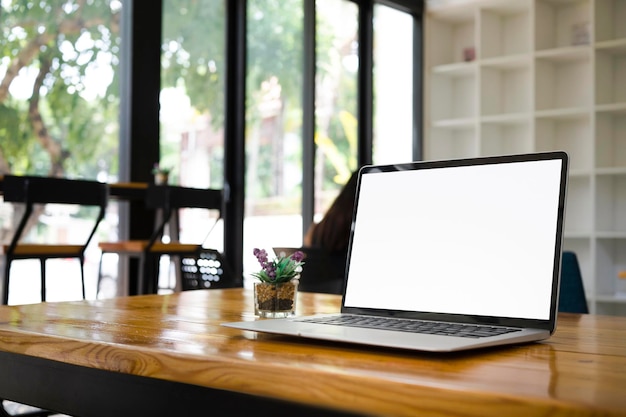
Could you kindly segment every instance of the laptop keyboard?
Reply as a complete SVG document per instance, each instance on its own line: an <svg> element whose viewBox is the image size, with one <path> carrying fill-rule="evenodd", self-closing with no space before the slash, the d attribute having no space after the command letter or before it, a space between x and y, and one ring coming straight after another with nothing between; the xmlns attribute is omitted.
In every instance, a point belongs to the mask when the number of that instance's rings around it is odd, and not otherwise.
<svg viewBox="0 0 626 417"><path fill-rule="evenodd" d="M418 333L462 337L473 338L490 337L518 331L521 329L489 326L428 321L410 319L390 318L370 317L346 315L335 316L304 318L296 321L333 325L390 330Z"/></svg>

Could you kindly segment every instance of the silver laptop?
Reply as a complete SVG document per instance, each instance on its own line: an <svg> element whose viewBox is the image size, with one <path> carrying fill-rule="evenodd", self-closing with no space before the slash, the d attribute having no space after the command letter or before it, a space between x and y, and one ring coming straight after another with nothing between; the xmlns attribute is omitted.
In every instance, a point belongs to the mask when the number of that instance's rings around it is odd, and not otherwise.
<svg viewBox="0 0 626 417"><path fill-rule="evenodd" d="M339 314L224 323L225 326L254 331L376 346L426 351L454 351L541 340L549 337L556 327L568 161L566 152L552 152L364 167L360 170L346 273L346 285Z"/></svg>

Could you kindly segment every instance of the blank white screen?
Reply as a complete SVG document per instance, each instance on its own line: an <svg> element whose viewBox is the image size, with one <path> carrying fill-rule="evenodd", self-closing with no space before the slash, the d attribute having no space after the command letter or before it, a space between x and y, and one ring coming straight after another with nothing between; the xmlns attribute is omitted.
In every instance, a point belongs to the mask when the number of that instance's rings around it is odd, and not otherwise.
<svg viewBox="0 0 626 417"><path fill-rule="evenodd" d="M404 171L366 173L362 176L352 246L345 302L345 306L412 311L538 319L549 319L556 239L561 169L560 159L475 166L439 168Z"/></svg>

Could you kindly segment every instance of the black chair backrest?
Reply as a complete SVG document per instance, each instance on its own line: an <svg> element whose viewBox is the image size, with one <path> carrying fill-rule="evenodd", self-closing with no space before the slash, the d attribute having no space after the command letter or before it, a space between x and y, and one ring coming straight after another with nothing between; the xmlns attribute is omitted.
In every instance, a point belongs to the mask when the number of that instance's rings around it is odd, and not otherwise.
<svg viewBox="0 0 626 417"><path fill-rule="evenodd" d="M99 212L94 225L83 247L84 249L93 237L99 224L104 217L108 198L108 185L96 181L34 176L23 176L5 175L3 181L3 192L4 202L22 203L26 205L24 214L17 227L8 250L9 255L13 252L21 237L35 204L71 204L87 206L99 206Z"/></svg>
<svg viewBox="0 0 626 417"><path fill-rule="evenodd" d="M222 210L222 191L214 189L203 189L166 185L159 185L149 184L146 195L146 207L153 209L200 208Z"/></svg>
<svg viewBox="0 0 626 417"><path fill-rule="evenodd" d="M558 311L562 312L581 313L587 314L589 312L585 294L582 276L576 254L574 252L564 251L562 255L561 282L560 289L559 306Z"/></svg>
<svg viewBox="0 0 626 417"><path fill-rule="evenodd" d="M219 210L219 215L221 218L223 198L221 190L211 189L203 189L166 185L161 185L149 184L146 194L146 207L150 209L162 209L162 217L157 227L150 238L145 251L149 252L153 246L163 234L167 223L169 222L174 210L185 208L191 208L212 209Z"/></svg>
<svg viewBox="0 0 626 417"><path fill-rule="evenodd" d="M48 203L63 204L72 204L96 206L106 206L108 197L107 185L96 181L34 176L23 176L5 175L3 181L3 190L4 200L8 202L19 202L29 204L44 204Z"/></svg>

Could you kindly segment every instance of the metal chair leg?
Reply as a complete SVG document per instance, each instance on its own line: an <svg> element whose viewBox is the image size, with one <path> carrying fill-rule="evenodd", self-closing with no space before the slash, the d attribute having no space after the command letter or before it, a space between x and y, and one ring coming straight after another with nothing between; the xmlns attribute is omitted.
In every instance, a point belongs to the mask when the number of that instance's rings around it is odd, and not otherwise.
<svg viewBox="0 0 626 417"><path fill-rule="evenodd" d="M8 305L9 293L9 278L10 270L12 262L12 258L11 258L7 256L5 259L6 264L4 273L5 272L3 289L2 304L4 305Z"/></svg>
<svg viewBox="0 0 626 417"><path fill-rule="evenodd" d="M85 282L84 263L84 256L81 256L79 259L80 265L81 277L82 295L84 301L86 299Z"/></svg>
<svg viewBox="0 0 626 417"><path fill-rule="evenodd" d="M101 282L102 278L102 274L103 258L105 253L103 251L100 256L97 279L96 286L96 291L95 298L98 299L99 295Z"/></svg>
<svg viewBox="0 0 626 417"><path fill-rule="evenodd" d="M44 302L46 301L46 267L45 262L46 262L45 258L40 258L41 279L41 301Z"/></svg>

